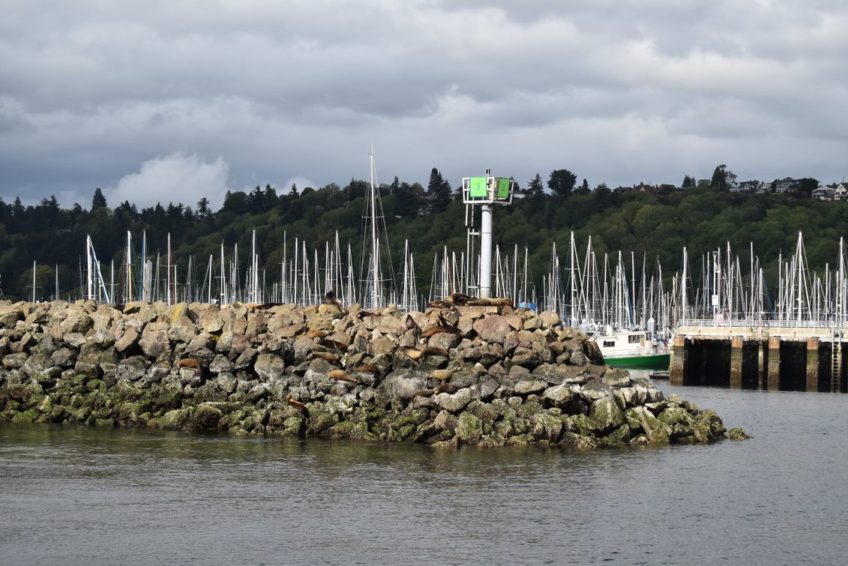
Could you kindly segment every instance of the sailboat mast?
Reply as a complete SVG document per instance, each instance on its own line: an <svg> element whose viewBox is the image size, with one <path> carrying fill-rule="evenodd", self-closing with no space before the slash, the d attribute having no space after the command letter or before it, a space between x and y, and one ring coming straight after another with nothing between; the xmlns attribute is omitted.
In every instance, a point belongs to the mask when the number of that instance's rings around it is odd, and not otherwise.
<svg viewBox="0 0 848 566"><path fill-rule="evenodd" d="M378 291L379 277L379 259L376 220L376 201L374 172L374 163L373 146L369 156L370 166L370 193L369 193L371 217L370 217L372 265L371 270L373 275L372 286L372 306L373 309L379 306L379 295Z"/></svg>

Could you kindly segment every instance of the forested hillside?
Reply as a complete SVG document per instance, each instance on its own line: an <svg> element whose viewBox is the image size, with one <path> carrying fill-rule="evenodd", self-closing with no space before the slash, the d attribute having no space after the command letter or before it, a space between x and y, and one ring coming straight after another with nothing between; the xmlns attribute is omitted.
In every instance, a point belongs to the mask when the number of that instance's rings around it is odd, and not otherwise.
<svg viewBox="0 0 848 566"><path fill-rule="evenodd" d="M78 205L63 210L52 197L35 206L0 203L0 284L6 297L21 298L32 296L32 262L37 262L37 297L51 298L54 291L54 268L57 264L62 297L78 297L86 233L90 235L101 261L107 270L111 259L119 266L125 247L127 229L137 243L146 229L149 253L164 252L166 239L170 232L176 264L183 269L190 255L204 266L209 254L218 254L222 241L229 250L238 242L242 265L246 265L252 229L256 229L260 255L268 270L269 285L282 260L284 232L290 245L295 238L305 239L310 249L333 239L336 230L343 247L350 242L355 256L359 252L366 181L353 180L343 188L333 184L318 189L288 190L280 195L272 186L228 193L221 210L211 211L205 199L193 205L169 204L138 210L132 203L109 204L98 188L88 209ZM604 188L557 191L557 186L549 181L550 193L543 191L538 176L511 206L495 210L495 242L511 254L514 245L529 249L532 276L538 281L548 269L552 243L556 243L563 265L567 266L569 232L574 230L581 254L590 235L596 252L624 250L647 254L649 266L658 258L667 277L679 268L684 245L692 258L728 243L745 258L751 241L755 252L772 271L779 252L793 252L798 231L803 231L810 268L823 270L826 262L833 266L838 256L839 237L848 234L848 204L844 202L818 202L802 194L737 194L706 187L660 192L614 192ZM435 169L428 188L398 181L380 187L393 258L400 264L405 238L415 255L419 292L429 287L434 254L445 246L458 252L465 249L464 206Z"/></svg>

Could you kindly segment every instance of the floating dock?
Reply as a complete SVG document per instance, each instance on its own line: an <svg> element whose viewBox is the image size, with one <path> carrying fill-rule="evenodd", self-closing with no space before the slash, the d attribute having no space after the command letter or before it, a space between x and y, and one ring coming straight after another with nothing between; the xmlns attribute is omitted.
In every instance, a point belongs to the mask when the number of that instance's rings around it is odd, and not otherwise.
<svg viewBox="0 0 848 566"><path fill-rule="evenodd" d="M843 341L848 327L806 322L788 326L785 322L770 324L766 322L749 325L733 322L698 321L678 326L672 342L670 366L670 383L674 385L694 385L777 391L848 392Z"/></svg>

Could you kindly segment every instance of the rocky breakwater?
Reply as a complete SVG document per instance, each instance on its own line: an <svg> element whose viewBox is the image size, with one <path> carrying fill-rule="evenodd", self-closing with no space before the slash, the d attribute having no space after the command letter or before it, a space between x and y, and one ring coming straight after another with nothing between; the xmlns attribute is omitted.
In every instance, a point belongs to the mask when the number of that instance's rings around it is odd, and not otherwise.
<svg viewBox="0 0 848 566"><path fill-rule="evenodd" d="M0 302L0 422L37 422L197 431L228 431L235 434L416 442L441 446L561 445L579 447L714 442L728 435L719 416L674 396L668 398L648 380L631 378L626 372L607 368L597 348L582 334L562 325L557 315L492 307L441 305L420 313L405 314L393 308L370 312L337 306L162 304L131 303L120 309L92 302L14 303Z"/></svg>

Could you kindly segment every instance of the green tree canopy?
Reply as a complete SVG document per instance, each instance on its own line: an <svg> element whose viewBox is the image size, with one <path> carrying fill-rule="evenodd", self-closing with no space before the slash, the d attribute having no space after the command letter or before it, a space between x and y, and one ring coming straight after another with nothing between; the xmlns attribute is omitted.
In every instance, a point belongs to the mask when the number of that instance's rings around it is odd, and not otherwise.
<svg viewBox="0 0 848 566"><path fill-rule="evenodd" d="M548 182L548 186L552 193L559 196L569 196L572 192L576 183L577 178L575 174L566 169L559 169L551 172Z"/></svg>

